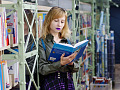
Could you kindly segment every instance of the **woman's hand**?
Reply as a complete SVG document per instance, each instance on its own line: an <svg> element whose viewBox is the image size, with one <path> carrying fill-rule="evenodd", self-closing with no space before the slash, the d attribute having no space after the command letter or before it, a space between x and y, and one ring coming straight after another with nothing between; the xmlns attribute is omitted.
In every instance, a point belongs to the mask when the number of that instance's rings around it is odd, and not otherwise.
<svg viewBox="0 0 120 90"><path fill-rule="evenodd" d="M74 53L66 57L64 57L65 56L65 53L61 55L61 60L60 60L61 65L66 65L67 63L68 65L73 65L73 62L71 62L76 57L77 54L77 52ZM71 62L71 63L70 62ZM69 63L69 64L68 63Z"/></svg>

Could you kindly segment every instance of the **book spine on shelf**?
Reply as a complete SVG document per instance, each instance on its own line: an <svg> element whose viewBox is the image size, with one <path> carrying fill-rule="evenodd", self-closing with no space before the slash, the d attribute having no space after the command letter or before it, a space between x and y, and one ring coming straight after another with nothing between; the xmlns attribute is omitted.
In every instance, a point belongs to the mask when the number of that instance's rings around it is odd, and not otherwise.
<svg viewBox="0 0 120 90"><path fill-rule="evenodd" d="M3 90L7 89L6 88L5 85L6 87L5 83L6 84L4 72L4 63L3 62L1 63L2 67L2 80L3 86Z"/></svg>
<svg viewBox="0 0 120 90"><path fill-rule="evenodd" d="M3 86L2 79L2 67L1 69L2 66L0 62L0 90L3 90Z"/></svg>
<svg viewBox="0 0 120 90"><path fill-rule="evenodd" d="M17 13L15 12L11 14L12 15L7 16L7 28L8 34L13 34L13 44L16 44L17 42L17 28L18 30L17 25ZM6 12L7 13L11 12L12 11L7 9Z"/></svg>
<svg viewBox="0 0 120 90"><path fill-rule="evenodd" d="M47 13L42 12L38 12L37 16L38 18L38 35L39 39L41 36L43 23L45 19L45 17Z"/></svg>
<svg viewBox="0 0 120 90"><path fill-rule="evenodd" d="M101 41L102 53L102 58L101 56L102 64L102 75L104 78L104 36L101 37Z"/></svg>
<svg viewBox="0 0 120 90"><path fill-rule="evenodd" d="M2 18L0 14L0 49L2 46Z"/></svg>
<svg viewBox="0 0 120 90"><path fill-rule="evenodd" d="M5 87L8 88L10 87L9 77L8 73L7 62L8 61L3 61L4 68L4 72L5 82Z"/></svg>
<svg viewBox="0 0 120 90"><path fill-rule="evenodd" d="M107 41L108 37L109 36L105 35L105 40L104 38L105 45L104 43L105 53L105 61L103 62L105 62L104 66L105 64L105 70L104 68L105 72L105 77L108 78L108 66L107 62L108 64L107 55Z"/></svg>

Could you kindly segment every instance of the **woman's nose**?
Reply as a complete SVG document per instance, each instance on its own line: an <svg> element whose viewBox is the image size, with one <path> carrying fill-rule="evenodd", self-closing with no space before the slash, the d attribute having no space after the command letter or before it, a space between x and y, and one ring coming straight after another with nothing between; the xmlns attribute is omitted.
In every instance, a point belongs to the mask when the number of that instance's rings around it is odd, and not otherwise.
<svg viewBox="0 0 120 90"><path fill-rule="evenodd" d="M58 22L58 26L61 26L61 22Z"/></svg>

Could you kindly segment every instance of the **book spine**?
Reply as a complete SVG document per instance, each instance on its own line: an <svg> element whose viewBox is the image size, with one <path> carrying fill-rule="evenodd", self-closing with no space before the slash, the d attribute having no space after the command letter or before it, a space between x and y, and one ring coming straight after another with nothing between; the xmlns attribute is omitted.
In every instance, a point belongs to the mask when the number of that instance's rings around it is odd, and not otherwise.
<svg viewBox="0 0 120 90"><path fill-rule="evenodd" d="M105 64L105 70L104 68L105 73L105 77L108 78L108 65L107 52L107 41L108 37L109 36L105 35L105 40L104 38L105 45L104 43L105 55L105 62L104 60Z"/></svg>
<svg viewBox="0 0 120 90"><path fill-rule="evenodd" d="M5 81L4 68L4 63L2 62L1 66L2 64L2 77L3 89L4 90L6 89L5 85L6 81Z"/></svg>
<svg viewBox="0 0 120 90"><path fill-rule="evenodd" d="M0 89L3 90L3 86L2 79L2 67L1 69L2 66L0 62L0 87L1 85Z"/></svg>
<svg viewBox="0 0 120 90"><path fill-rule="evenodd" d="M104 13L105 12L101 11L100 22L99 29L102 30L103 19Z"/></svg>
<svg viewBox="0 0 120 90"><path fill-rule="evenodd" d="M2 46L2 18L0 14L0 49Z"/></svg>
<svg viewBox="0 0 120 90"><path fill-rule="evenodd" d="M99 55L100 45L100 41L99 43L100 39L100 34L99 36L100 31L98 29L96 32L96 74L99 78L100 73L99 75L100 68L98 67L100 67L99 64Z"/></svg>
<svg viewBox="0 0 120 90"><path fill-rule="evenodd" d="M102 59L101 57L102 61L102 77L104 77L104 36L101 37L101 41L102 53Z"/></svg>
<svg viewBox="0 0 120 90"><path fill-rule="evenodd" d="M6 88L9 88L10 86L9 77L7 65L7 61L4 61L4 72L6 85Z"/></svg>

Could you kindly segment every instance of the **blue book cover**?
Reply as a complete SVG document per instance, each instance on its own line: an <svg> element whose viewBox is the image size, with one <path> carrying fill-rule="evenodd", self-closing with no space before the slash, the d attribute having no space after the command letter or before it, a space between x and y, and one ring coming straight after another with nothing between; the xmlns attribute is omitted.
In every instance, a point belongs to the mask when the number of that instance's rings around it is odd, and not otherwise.
<svg viewBox="0 0 120 90"><path fill-rule="evenodd" d="M53 47L49 56L48 60L51 61L55 62L59 61L62 54L65 53L65 57L69 56L70 55L76 51L78 52L78 53L74 60L71 61L78 60L79 60L79 59L82 55L84 51L84 50L86 47L88 43L88 40L84 40L82 41L77 43L73 46L70 44L56 43L54 43Z"/></svg>

